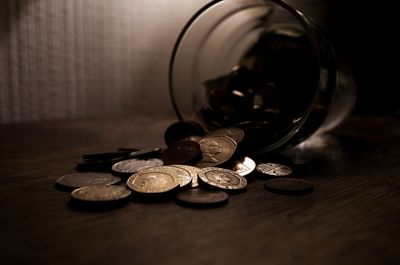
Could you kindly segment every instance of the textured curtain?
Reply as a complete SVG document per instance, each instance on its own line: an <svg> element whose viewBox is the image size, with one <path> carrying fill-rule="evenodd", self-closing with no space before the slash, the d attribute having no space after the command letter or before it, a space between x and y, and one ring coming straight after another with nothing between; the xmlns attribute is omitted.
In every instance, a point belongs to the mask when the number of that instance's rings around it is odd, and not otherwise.
<svg viewBox="0 0 400 265"><path fill-rule="evenodd" d="M143 114L172 112L168 92L167 79L169 59L174 42L184 24L194 12L209 1L202 0L66 0L0 0L0 123L70 118L127 115L135 112Z"/></svg>

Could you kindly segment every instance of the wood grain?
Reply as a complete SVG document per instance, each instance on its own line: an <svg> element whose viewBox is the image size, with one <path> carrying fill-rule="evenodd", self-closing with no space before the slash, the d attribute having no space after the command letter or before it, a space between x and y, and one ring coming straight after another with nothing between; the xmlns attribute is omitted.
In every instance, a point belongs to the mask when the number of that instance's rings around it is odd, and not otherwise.
<svg viewBox="0 0 400 265"><path fill-rule="evenodd" d="M400 117L353 117L343 126L319 143L319 147L307 148L296 154L299 158L308 159L309 163L296 168L296 176L313 182L316 190L309 195L295 196L277 195L263 190L263 179L255 179L250 183L246 192L230 196L230 203L220 208L208 209L194 209L181 207L172 201L149 203L129 202L125 207L103 212L76 211L68 206L69 194L54 188L54 183L61 175L74 172L74 167L84 153L112 151L119 147L163 146L163 131L174 118L164 117L130 117L117 120L82 120L4 125L0 127L0 223L1 227L0 264L238 264L399 264L400 208Z"/></svg>

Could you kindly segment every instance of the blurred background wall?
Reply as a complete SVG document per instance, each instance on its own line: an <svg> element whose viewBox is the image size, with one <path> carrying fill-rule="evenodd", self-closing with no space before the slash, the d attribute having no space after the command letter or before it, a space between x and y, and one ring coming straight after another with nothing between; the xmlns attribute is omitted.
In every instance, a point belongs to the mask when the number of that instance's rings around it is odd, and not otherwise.
<svg viewBox="0 0 400 265"><path fill-rule="evenodd" d="M184 24L191 16L197 10L210 0L13 0L0 0L0 123L70 118L128 115L132 113L148 114L157 113L173 113L169 100L167 79L169 59L174 42ZM375 6L358 4L341 0L293 0L288 2L313 17L332 41L335 47L353 69L360 91L356 112L365 113L394 113L400 110L395 92L398 85L392 83L397 73L386 64L386 58L393 55L391 34L384 25L389 24L380 17L373 14L377 12Z"/></svg>

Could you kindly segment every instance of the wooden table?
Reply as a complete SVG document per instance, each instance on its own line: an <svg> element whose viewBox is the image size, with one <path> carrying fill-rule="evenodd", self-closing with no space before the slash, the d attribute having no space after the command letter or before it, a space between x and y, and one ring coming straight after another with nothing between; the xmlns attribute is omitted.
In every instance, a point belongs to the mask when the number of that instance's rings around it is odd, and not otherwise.
<svg viewBox="0 0 400 265"><path fill-rule="evenodd" d="M81 158L82 154L115 150L119 147L163 146L163 131L174 119L170 117L133 117L116 119L45 122L0 126L1 151L0 156L0 239L0 264L203 264L400 264L400 117L353 117L332 134L317 142L313 148L307 147L296 155L297 161L310 162L297 167L296 176L311 181L315 184L315 191L309 195L293 196L278 195L263 190L264 180L256 179L249 184L246 192L231 196L229 204L219 208L207 209L194 209L181 207L173 201L150 203L129 202L126 206L109 211L97 212L76 211L69 207L69 193L54 189L54 182L61 176L75 171L74 167Z"/></svg>

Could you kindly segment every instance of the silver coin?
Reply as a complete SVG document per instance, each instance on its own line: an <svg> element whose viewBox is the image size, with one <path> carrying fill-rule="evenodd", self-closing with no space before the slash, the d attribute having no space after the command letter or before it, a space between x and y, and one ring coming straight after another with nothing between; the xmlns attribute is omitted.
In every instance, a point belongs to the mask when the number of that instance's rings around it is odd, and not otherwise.
<svg viewBox="0 0 400 265"><path fill-rule="evenodd" d="M258 165L257 165L256 169L258 172L272 176L286 176L290 175L293 171L292 169L286 166L280 164L274 163L262 163Z"/></svg>
<svg viewBox="0 0 400 265"><path fill-rule="evenodd" d="M109 185L117 183L121 181L121 179L108 173L99 173L87 172L83 172L81 173L74 173L65 175L59 178L56 182L57 184L67 188L79 188L84 186L103 185Z"/></svg>
<svg viewBox="0 0 400 265"><path fill-rule="evenodd" d="M241 176L245 176L251 173L256 168L256 164L254 160L246 156L247 157L244 157L239 160L235 161L233 166L232 170Z"/></svg>
<svg viewBox="0 0 400 265"><path fill-rule="evenodd" d="M209 136L211 137L206 137L197 142L201 145L202 157L201 161L194 165L199 168L213 167L222 164L227 161L232 157L235 152L237 147L237 143L229 137L225 136Z"/></svg>
<svg viewBox="0 0 400 265"><path fill-rule="evenodd" d="M190 173L192 179L191 184L191 188L195 188L199 186L198 181L198 172L202 171L200 170L202 169L193 166L183 165L171 165L173 166L185 169L186 170Z"/></svg>
<svg viewBox="0 0 400 265"><path fill-rule="evenodd" d="M126 188L125 185L121 186L111 185L109 186L87 186L76 189L71 193L71 197L77 200L89 202L108 202L121 200L127 198L132 192Z"/></svg>
<svg viewBox="0 0 400 265"><path fill-rule="evenodd" d="M209 167L201 170L198 174L199 178L205 183L212 186L225 190L239 190L244 189L247 185L247 180L243 177L236 173L230 170L221 168Z"/></svg>
<svg viewBox="0 0 400 265"><path fill-rule="evenodd" d="M169 174L177 178L181 187L185 187L186 186L192 181L192 177L190 173L191 172L189 172L183 168L171 166L158 166L154 167L148 168L139 171L140 173L155 172L160 172L164 173Z"/></svg>
<svg viewBox="0 0 400 265"><path fill-rule="evenodd" d="M236 143L240 143L243 140L244 136L244 132L242 129L235 127L229 127L225 128L220 128L210 132L211 133L208 133L206 137L215 136L227 136L233 139Z"/></svg>
<svg viewBox="0 0 400 265"><path fill-rule="evenodd" d="M150 194L156 194L165 193L172 190L176 188L180 185L179 181L176 177L166 173L162 172L139 172L132 175L127 181L127 186L131 189L139 193Z"/></svg>
<svg viewBox="0 0 400 265"><path fill-rule="evenodd" d="M163 161L160 159L127 159L129 160L124 160L117 163L112 166L112 170L115 172L122 173L131 173L129 174L135 173L143 169L156 166L160 166L163 165Z"/></svg>

